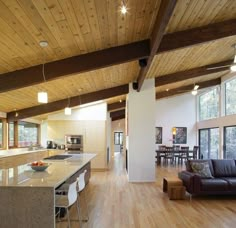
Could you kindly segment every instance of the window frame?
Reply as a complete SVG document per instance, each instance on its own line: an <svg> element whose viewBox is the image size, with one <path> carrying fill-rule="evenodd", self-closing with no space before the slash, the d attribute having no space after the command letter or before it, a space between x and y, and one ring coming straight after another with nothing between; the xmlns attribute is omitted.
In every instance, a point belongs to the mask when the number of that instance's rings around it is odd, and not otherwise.
<svg viewBox="0 0 236 228"><path fill-rule="evenodd" d="M206 128L202 128L198 129L198 137L199 153L199 159L203 159L201 157L202 154L201 149L200 139L201 141L200 132L203 130L207 130L208 132L207 131L208 137L208 139L210 139L208 142L208 154L207 158L203 158L206 159L212 159L210 158L210 154L209 152L211 148L211 142L210 144L211 140L210 142L211 138L211 135L210 130L213 129L219 129L219 140L220 142L220 127L210 127ZM221 158L220 157L220 144L219 142L218 148L218 157L217 159Z"/></svg>
<svg viewBox="0 0 236 228"><path fill-rule="evenodd" d="M220 112L221 114L220 109L221 104L220 97L220 86L218 85L213 87L209 90L205 91L197 96L197 101L198 105L196 106L198 106L197 111L198 121L203 121L219 118L220 116ZM200 115L202 107L200 103L200 99L201 101L200 97L207 94L208 93L209 93L214 90L215 90L216 90L218 95L218 107L217 116L215 117L213 117L205 119L201 119L201 113Z"/></svg>
<svg viewBox="0 0 236 228"><path fill-rule="evenodd" d="M225 81L224 84L223 89L224 87L224 115L226 116L235 115L236 113L235 111L235 113L227 114L227 107L226 109L227 103L227 101L226 90L227 92L226 88L226 84L229 83L234 80L236 81L236 79L234 76L233 78L229 78L231 79Z"/></svg>
<svg viewBox="0 0 236 228"><path fill-rule="evenodd" d="M0 117L0 119L2 122L2 147L0 147L0 150L2 150L6 149L6 132L7 128L6 125L7 123L6 118L4 118Z"/></svg>
<svg viewBox="0 0 236 228"><path fill-rule="evenodd" d="M229 159L227 158L226 157L226 128L229 127L236 127L236 125L231 125L227 126L223 126L223 159Z"/></svg>
<svg viewBox="0 0 236 228"><path fill-rule="evenodd" d="M19 126L22 122L23 123L35 124L37 128L37 143L35 144L40 144L40 133L41 131L40 124L36 123L34 123L26 121L16 121L12 122L14 123L14 131L13 129L14 135L14 146L10 146L9 144L10 140L10 131L8 131L8 147L11 148L27 148L30 146L19 146Z"/></svg>
<svg viewBox="0 0 236 228"><path fill-rule="evenodd" d="M115 131L117 132L114 132L114 145L123 145L123 132L119 131ZM116 143L116 134L120 135L118 136L119 140L118 139L119 143ZM120 143L120 139L122 139L122 144ZM121 136L122 134L122 138Z"/></svg>

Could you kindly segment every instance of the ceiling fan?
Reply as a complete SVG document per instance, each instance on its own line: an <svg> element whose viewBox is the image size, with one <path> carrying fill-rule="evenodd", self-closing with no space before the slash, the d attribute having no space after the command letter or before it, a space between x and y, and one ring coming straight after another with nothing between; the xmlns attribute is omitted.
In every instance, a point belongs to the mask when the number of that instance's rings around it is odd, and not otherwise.
<svg viewBox="0 0 236 228"><path fill-rule="evenodd" d="M232 64L228 65L224 65L220 66L212 67L207 68L207 70L212 70L222 68L230 67L230 69L232 72L236 72L236 44L233 44L232 46L234 49L234 60Z"/></svg>

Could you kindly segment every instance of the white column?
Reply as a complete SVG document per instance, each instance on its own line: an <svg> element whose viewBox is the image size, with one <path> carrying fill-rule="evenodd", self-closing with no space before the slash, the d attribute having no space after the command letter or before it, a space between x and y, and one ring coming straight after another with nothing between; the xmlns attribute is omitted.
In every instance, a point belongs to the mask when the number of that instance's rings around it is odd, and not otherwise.
<svg viewBox="0 0 236 228"><path fill-rule="evenodd" d="M128 135L128 180L131 182L151 182L155 181L155 101L155 85L154 79L149 79L144 81L144 83L140 92L138 92L132 88L132 84L130 84L129 92L127 102L127 123L128 127L127 131Z"/></svg>

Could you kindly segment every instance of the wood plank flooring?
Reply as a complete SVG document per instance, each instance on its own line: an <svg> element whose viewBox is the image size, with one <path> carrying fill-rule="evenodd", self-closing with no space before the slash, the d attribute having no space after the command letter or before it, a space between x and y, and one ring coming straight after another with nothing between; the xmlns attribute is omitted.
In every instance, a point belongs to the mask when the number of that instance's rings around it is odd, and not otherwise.
<svg viewBox="0 0 236 228"><path fill-rule="evenodd" d="M88 223L83 222L83 228L173 228L189 228L187 227L195 228L199 227L204 228L230 228L235 227L236 221L236 197L215 197L193 198L191 202L187 196L185 200L169 200L166 194L162 192L162 178L165 176L172 176L177 174L181 167L157 167L156 172L156 183L128 183L125 169L123 159L121 155L116 155L112 166L110 170L106 172L92 172L92 176L86 190L87 190L89 217ZM67 227L67 222L57 223L57 228L63 228ZM75 208L71 208L71 217L76 219L76 212ZM72 228L79 227L78 222L72 222ZM82 194L81 201L83 196Z"/></svg>

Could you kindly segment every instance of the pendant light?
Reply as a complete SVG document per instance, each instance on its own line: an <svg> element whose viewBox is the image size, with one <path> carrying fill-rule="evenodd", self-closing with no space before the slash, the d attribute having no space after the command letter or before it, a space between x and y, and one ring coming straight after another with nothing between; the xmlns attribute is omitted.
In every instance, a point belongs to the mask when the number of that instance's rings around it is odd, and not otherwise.
<svg viewBox="0 0 236 228"><path fill-rule="evenodd" d="M64 111L65 115L71 115L72 111L70 107L69 108L70 104L70 99L68 96L68 104Z"/></svg>
<svg viewBox="0 0 236 228"><path fill-rule="evenodd" d="M48 95L46 91L41 91L39 92L38 93L38 102L41 103L48 103ZM48 42L46 41L40 41L40 46L43 47L43 48L48 46ZM46 82L45 74L45 70L44 69L45 65L43 61L42 71L42 75L43 75L44 82Z"/></svg>

